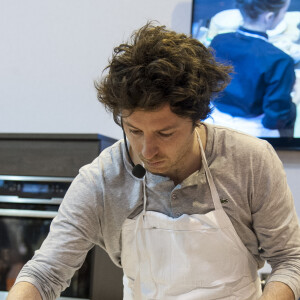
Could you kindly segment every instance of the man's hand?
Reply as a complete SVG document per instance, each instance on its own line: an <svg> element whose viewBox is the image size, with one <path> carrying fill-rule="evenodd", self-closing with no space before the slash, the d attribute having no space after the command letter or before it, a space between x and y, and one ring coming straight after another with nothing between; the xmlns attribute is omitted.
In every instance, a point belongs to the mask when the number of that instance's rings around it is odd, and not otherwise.
<svg viewBox="0 0 300 300"><path fill-rule="evenodd" d="M29 300L27 299L34 300L42 300L41 296L38 290L35 286L30 283L26 282L19 282L11 289L6 300Z"/></svg>
<svg viewBox="0 0 300 300"><path fill-rule="evenodd" d="M285 284L281 282L275 282L275 281L267 284L264 289L262 296L258 299L261 300L295 300L295 297L293 291Z"/></svg>

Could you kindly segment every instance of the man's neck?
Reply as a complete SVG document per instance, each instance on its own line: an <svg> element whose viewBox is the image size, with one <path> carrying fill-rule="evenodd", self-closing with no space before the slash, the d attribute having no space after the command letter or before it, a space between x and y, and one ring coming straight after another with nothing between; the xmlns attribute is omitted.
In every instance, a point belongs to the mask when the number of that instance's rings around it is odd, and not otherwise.
<svg viewBox="0 0 300 300"><path fill-rule="evenodd" d="M249 18L245 18L242 26L246 29L253 31L262 32L266 33L266 32L268 28L268 24L265 19L265 13L259 15L257 19L258 20L253 21L253 20Z"/></svg>
<svg viewBox="0 0 300 300"><path fill-rule="evenodd" d="M181 183L182 182L192 174L201 168L202 164L202 157L200 147L200 145L198 141L198 137L197 133L198 133L202 144L203 150L205 150L207 137L207 132L206 128L204 124L201 124L201 125L195 128L194 135L194 149L192 149L191 153L192 154L188 156L189 158L185 165L181 166L179 166L178 171L177 173L172 176L170 176L170 179L173 180L175 186Z"/></svg>

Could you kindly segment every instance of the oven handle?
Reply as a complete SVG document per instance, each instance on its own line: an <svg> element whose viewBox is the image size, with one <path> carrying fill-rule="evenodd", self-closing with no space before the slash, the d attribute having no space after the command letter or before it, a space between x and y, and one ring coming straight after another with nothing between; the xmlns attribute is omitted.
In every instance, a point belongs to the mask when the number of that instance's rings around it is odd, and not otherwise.
<svg viewBox="0 0 300 300"><path fill-rule="evenodd" d="M30 210L12 209L0 209L0 216L17 217L22 217L41 218L49 218L53 219L57 214L57 211L46 211Z"/></svg>

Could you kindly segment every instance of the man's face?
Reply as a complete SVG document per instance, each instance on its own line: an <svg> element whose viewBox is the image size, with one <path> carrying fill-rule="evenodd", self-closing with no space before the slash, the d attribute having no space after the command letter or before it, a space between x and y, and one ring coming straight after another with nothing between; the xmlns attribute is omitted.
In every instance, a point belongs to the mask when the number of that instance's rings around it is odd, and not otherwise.
<svg viewBox="0 0 300 300"><path fill-rule="evenodd" d="M137 110L127 117L123 117L123 126L131 147L131 152L135 163L143 162L146 169L152 173L170 177L171 178L180 173L182 168L185 168L189 157L195 147L195 134L193 125L191 119L179 117L171 111L168 103L157 110L151 111Z"/></svg>

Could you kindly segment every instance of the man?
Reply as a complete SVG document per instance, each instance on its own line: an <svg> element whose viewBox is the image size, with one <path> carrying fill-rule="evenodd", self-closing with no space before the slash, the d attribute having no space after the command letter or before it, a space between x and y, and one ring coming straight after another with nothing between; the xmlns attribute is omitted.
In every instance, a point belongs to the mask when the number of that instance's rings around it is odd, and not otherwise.
<svg viewBox="0 0 300 300"><path fill-rule="evenodd" d="M131 42L115 48L107 76L96 84L99 99L113 114L115 121L123 127L129 143L122 140L105 150L89 165L82 168L74 180L61 205L59 214L53 221L50 233L41 248L22 270L13 289L7 299L55 299L67 285L75 270L79 268L88 250L96 244L104 248L114 262L124 270L124 299L265 299L297 299L300 294L300 233L291 193L287 185L282 165L272 147L266 142L232 130L199 122L208 116L211 98L228 84L230 68L217 63L210 52L198 41L158 26L147 24L133 35ZM257 271L263 264L266 259L274 269L262 296Z"/></svg>
<svg viewBox="0 0 300 300"><path fill-rule="evenodd" d="M218 59L232 63L235 71L232 81L224 91L219 99L213 103L216 107L212 115L216 123L236 128L260 137L292 137L294 132L294 125L296 117L296 104L292 101L291 94L295 81L294 62L292 58L281 50L273 45L268 40L267 31L275 28L283 19L291 1L287 0L236 0L236 4L243 18L243 25L235 32L220 34L213 39L210 45L214 50Z"/></svg>

